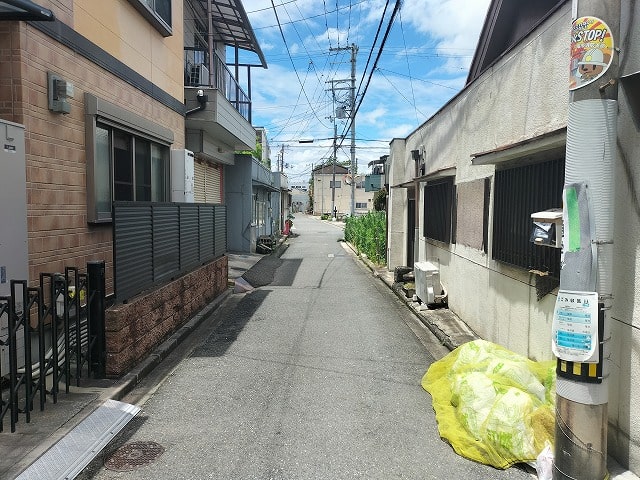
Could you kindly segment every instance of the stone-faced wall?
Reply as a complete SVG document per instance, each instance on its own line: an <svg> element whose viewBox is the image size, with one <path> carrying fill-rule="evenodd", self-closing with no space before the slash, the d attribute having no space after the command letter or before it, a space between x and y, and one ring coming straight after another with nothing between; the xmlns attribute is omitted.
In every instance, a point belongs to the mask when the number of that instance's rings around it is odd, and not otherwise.
<svg viewBox="0 0 640 480"><path fill-rule="evenodd" d="M149 293L136 297L125 304L118 304L106 310L106 342L107 346L106 373L108 377L119 377L128 372L157 346L212 300L223 293L228 288L228 257L224 256Z"/></svg>

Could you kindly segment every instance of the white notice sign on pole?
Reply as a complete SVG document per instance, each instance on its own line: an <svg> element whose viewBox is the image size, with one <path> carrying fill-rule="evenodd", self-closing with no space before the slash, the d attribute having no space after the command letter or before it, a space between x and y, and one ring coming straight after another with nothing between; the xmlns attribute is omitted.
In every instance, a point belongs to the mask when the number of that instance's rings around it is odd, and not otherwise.
<svg viewBox="0 0 640 480"><path fill-rule="evenodd" d="M583 292L560 290L557 297L553 320L552 335L552 352L561 360L576 362L599 363L598 334L598 292Z"/></svg>

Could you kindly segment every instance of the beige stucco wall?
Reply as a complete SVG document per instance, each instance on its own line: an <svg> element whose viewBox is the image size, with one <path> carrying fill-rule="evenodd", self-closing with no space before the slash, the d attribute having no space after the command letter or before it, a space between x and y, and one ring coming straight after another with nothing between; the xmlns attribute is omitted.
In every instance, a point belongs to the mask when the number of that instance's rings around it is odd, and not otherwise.
<svg viewBox="0 0 640 480"><path fill-rule="evenodd" d="M174 97L182 101L184 95L183 58L183 1L172 2L172 35L165 38L126 0L115 0L107 2L100 2L93 0L75 0L73 11L73 26L76 31Z"/></svg>
<svg viewBox="0 0 640 480"><path fill-rule="evenodd" d="M391 170L404 172L405 177L414 174L414 163L410 155L411 150L424 148L427 170L427 175L454 174L456 183L471 201L477 202L478 198L469 188L486 177L493 178L495 167L491 165L472 165L472 155L505 146L564 128L567 120L568 90L560 87L567 84L567 65L563 59L569 58L570 11L568 5L550 17L542 27L498 62L406 139L403 167L395 166ZM535 277L524 270L512 268L494 261L480 248L482 231L477 224L469 229L463 228L464 242L448 245L425 240L419 228L419 259L441 264L441 279L449 292L449 307L483 337L502 344L517 352L536 359L551 359L550 324L555 296L549 295L539 303L536 298ZM400 210L394 209L390 225L397 225L400 220L394 217ZM458 206L458 212L465 211L464 194ZM423 218L423 203L418 201L419 219ZM403 158L398 152L393 152L393 162ZM469 210L477 212L477 206L471 206ZM491 227L489 233L489 248L491 240Z"/></svg>
<svg viewBox="0 0 640 480"><path fill-rule="evenodd" d="M415 167L409 169L405 162L405 139L394 139L390 144L389 167L389 182L390 186L388 200L387 263L388 267L391 271L397 266L402 266L406 264L407 252L406 253L407 243L406 239L407 231L407 189L396 186L412 179L415 172Z"/></svg>

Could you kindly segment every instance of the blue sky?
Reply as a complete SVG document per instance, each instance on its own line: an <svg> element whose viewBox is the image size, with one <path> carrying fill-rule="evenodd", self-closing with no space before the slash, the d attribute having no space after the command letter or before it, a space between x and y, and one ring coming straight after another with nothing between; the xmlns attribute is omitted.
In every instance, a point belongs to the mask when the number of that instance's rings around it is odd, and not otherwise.
<svg viewBox="0 0 640 480"><path fill-rule="evenodd" d="M394 19L374 71L374 66L395 7L396 0L245 0L244 5L268 64L268 69L252 69L253 125L267 128L274 171L279 151L284 151L285 172L293 184L307 182L312 167L327 159L332 153L334 106L349 105L351 44L357 46L356 77L356 155L359 173L366 173L368 162L388 153L388 144L392 138L405 137L431 116L463 87L490 0L404 0ZM350 160L350 136L347 119L335 119L339 144L342 134L346 136L337 155L338 161ZM313 144L299 144L300 139L315 139ZM331 85L335 85L336 103L332 98Z"/></svg>

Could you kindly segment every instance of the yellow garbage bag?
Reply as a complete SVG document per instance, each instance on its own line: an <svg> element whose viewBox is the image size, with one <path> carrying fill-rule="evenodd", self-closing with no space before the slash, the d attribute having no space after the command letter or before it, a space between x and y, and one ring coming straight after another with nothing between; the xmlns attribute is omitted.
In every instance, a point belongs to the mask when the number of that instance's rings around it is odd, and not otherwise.
<svg viewBox="0 0 640 480"><path fill-rule="evenodd" d="M422 379L422 387L431 394L441 437L449 443L459 455L503 470L517 463L533 463L546 444L553 444L555 415L555 361L535 362L490 342L478 340L461 345L442 359L432 364Z"/></svg>

